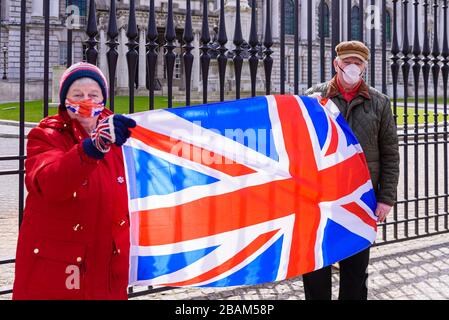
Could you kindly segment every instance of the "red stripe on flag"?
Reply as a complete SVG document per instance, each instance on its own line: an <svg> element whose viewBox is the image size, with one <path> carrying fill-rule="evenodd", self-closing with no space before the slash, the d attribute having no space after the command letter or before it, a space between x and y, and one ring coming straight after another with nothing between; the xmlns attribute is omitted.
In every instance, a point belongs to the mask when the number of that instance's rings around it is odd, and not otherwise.
<svg viewBox="0 0 449 320"><path fill-rule="evenodd" d="M331 129L331 133L330 144L325 155L327 156L336 152L337 151L338 143L338 133L335 125L333 121L331 120L330 119Z"/></svg>
<svg viewBox="0 0 449 320"><path fill-rule="evenodd" d="M313 146L310 140L310 136L307 125L298 102L294 96L280 95L276 95L275 97L282 126L283 135L287 152L290 160L290 171L293 178L296 182L294 186L294 197L297 199L295 204L296 222L296 226L294 229L290 253L290 260L287 277L300 274L314 269L315 265L315 254L314 249L316 241L316 233L320 220L320 210L317 205L321 191L313 186L314 182L319 181L319 174L314 156ZM307 243L304 243L303 239L307 239ZM303 205L310 202L309 206Z"/></svg>
<svg viewBox="0 0 449 320"><path fill-rule="evenodd" d="M234 256L222 264L204 273L197 277L192 278L188 280L174 283L169 283L163 285L167 286L172 286L176 287L185 286L191 285L209 280L233 268L242 262L252 254L260 248L274 236L279 230L273 230L273 231L260 235L253 241Z"/></svg>
<svg viewBox="0 0 449 320"><path fill-rule="evenodd" d="M370 217L363 208L360 207L357 203L353 202L351 202L351 203L343 205L342 206L342 207L358 217L367 224L371 226L373 229L377 230L377 222Z"/></svg>
<svg viewBox="0 0 449 320"><path fill-rule="evenodd" d="M210 196L176 206L135 212L131 215L137 215L140 226L138 243L132 245L149 246L160 245L196 239L226 232L276 219L295 213L294 205L296 201L294 194L294 185L292 180L283 180L244 189L215 196Z"/></svg>
<svg viewBox="0 0 449 320"><path fill-rule="evenodd" d="M131 137L138 139L149 146L162 151L173 154L186 159L206 166L234 177L254 173L254 170L243 165L239 164L232 160L223 156L203 148L195 146L189 143L152 131L138 125L136 128L131 129Z"/></svg>

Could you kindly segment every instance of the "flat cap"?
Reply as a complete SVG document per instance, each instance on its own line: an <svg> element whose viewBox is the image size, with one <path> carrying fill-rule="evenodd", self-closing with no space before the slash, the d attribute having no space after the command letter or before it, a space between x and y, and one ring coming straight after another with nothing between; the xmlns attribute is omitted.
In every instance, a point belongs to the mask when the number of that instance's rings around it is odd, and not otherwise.
<svg viewBox="0 0 449 320"><path fill-rule="evenodd" d="M344 59L350 57L356 57L362 60L363 61L368 61L370 53L370 51L367 46L363 43L359 41L346 41L338 44L335 49L337 55L340 59Z"/></svg>

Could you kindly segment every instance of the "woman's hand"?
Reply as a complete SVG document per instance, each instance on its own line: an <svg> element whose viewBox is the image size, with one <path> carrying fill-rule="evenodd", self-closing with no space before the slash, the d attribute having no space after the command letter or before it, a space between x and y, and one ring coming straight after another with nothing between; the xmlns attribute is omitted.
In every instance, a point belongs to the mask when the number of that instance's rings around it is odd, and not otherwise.
<svg viewBox="0 0 449 320"><path fill-rule="evenodd" d="M83 147L86 154L96 159L102 159L106 153L110 150L110 146L114 143L118 146L123 145L130 136L131 133L129 128L134 128L136 124L135 120L129 118L119 114L115 114L108 117L99 122L97 126L93 131L90 138L84 140Z"/></svg>
<svg viewBox="0 0 449 320"><path fill-rule="evenodd" d="M122 146L130 136L131 134L129 128L133 128L137 126L135 120L119 114L113 116L113 122L115 137L115 141L112 143L114 143L118 146Z"/></svg>

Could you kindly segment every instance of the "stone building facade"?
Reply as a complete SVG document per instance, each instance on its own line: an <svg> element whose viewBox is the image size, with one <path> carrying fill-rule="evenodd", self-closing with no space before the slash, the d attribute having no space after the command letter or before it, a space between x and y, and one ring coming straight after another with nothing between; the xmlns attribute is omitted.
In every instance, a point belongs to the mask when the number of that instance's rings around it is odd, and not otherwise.
<svg viewBox="0 0 449 320"><path fill-rule="evenodd" d="M83 60L83 43L87 38L85 31L89 0L71 0L80 14L79 21L69 21L65 18L70 11L67 7L68 0L50 0L50 81L58 78L59 69L64 68L67 62L67 23L72 23L73 45L72 43L73 62ZM6 79L0 79L0 101L18 101L20 62L20 0L1 0L0 76L6 74ZM320 66L320 0L312 0L312 66L307 65L308 48L307 43L307 1L300 1L298 22L299 26L299 72L300 94L307 86L307 73L309 67L313 68L313 83L320 82L321 68L325 68L326 79L331 78L331 36L332 32L331 1L325 1L324 28L326 65ZM26 25L26 99L38 99L43 97L44 37L43 0L27 0ZM351 24L353 37L357 38L360 33L358 19L365 19L364 41L370 46L372 40L370 36L371 20L372 15L380 12L381 0L376 0L374 8L369 7L370 1L365 1L363 17L358 7L359 1L353 0L351 8L347 8L347 1L340 1L340 39L348 40L347 23ZM129 0L118 0L116 4L119 33L117 50L119 55L116 79L116 95L127 94L128 83L126 34L129 10ZM186 1L174 0L174 20L177 38L176 43L176 57L174 77L174 94L178 97L182 97L185 86L184 69L181 50L186 8ZM200 100L202 85L198 48L200 44L202 15L202 0L191 0L194 41L194 61L192 77L192 98ZM272 48L273 52L272 92L280 92L280 20L281 0L271 0L271 19L274 44ZM294 76L294 50L293 43L294 17L292 13L294 0L285 0L286 54L286 91L293 94ZM98 32L98 65L108 77L106 53L108 49L107 42L107 32L109 16L109 0L96 0ZM258 10L257 22L258 38L263 43L266 18L266 0L241 0L241 8L243 37L247 42L249 38L251 7L254 2ZM149 0L136 0L136 15L139 34L139 48L145 48L148 19ZM236 0L225 0L226 26L228 41L226 47L231 51L234 47L232 43L234 30ZM410 2L408 7L409 15L408 24L405 29L402 22L402 4L398 1L398 39L401 47L404 30L408 32L410 43L413 44L413 32L414 28L413 7ZM139 49L138 75L135 80L138 95L147 95L145 49ZM388 91L391 95L390 51L393 23L392 2L387 0L387 75ZM155 0L155 7L159 37L159 44L163 45L166 20L167 0ZM382 73L381 54L381 34L379 25L375 25L376 61L376 87L381 88ZM208 84L211 98L217 97L219 89L218 70L216 61L212 59ZM219 22L219 0L209 0L208 5L211 37L216 36L214 28ZM166 90L166 81L164 69L163 48L160 48L157 72L158 94L164 94ZM227 99L234 97L235 85L232 60L228 60L226 82ZM244 62L242 84L243 95L249 94L250 86L248 61ZM258 92L263 93L266 84L262 61L259 65L257 87ZM421 46L424 32L422 23L418 22ZM429 16L429 35L433 32L433 19ZM346 20L348 10L352 10L352 18L350 22ZM422 22L423 6L419 5L419 14ZM442 40L442 18L438 32ZM398 94L402 95L401 83Z"/></svg>

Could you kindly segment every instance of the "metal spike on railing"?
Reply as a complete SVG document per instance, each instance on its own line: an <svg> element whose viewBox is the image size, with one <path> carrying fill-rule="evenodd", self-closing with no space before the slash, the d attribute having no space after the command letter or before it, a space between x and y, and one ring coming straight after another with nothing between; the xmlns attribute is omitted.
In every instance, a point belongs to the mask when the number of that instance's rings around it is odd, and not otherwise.
<svg viewBox="0 0 449 320"><path fill-rule="evenodd" d="M428 109L428 83L430 71L429 56L431 52L430 49L428 31L428 10L429 2L428 0L424 0L424 38L422 54L423 56L422 62L423 60L422 70L423 74L424 94L424 113L423 115L425 123L424 130L424 191L425 198L424 205L424 212L426 216L429 216L429 202L428 198L429 194L429 159L428 136L428 132L429 128L428 123L429 114ZM425 219L425 233L429 233L429 223L428 219Z"/></svg>
<svg viewBox="0 0 449 320"><path fill-rule="evenodd" d="M394 115L395 123L397 123L397 106L396 102L397 94L397 85L399 69L399 65L398 60L400 59L398 55L400 51L399 50L397 30L397 23L396 19L393 19L393 36L391 50L391 55L392 53L391 60L392 60L391 67L392 75L393 89ZM398 0L393 0L393 16L397 18L397 4Z"/></svg>
<svg viewBox="0 0 449 320"><path fill-rule="evenodd" d="M19 66L20 64L19 73L19 158L19 179L18 183L19 187L18 204L19 218L19 230L22 223L24 214L25 195L24 191L25 179L25 168L24 163L25 149L25 90L26 78L25 73L26 67L25 63L26 45L25 46L26 36L26 23L27 1L21 0L20 23L20 49Z"/></svg>
<svg viewBox="0 0 449 320"><path fill-rule="evenodd" d="M294 0L294 57L293 55L294 63L294 94L297 95L299 94L299 0Z"/></svg>
<svg viewBox="0 0 449 320"><path fill-rule="evenodd" d="M129 112L132 113L134 112L134 88L136 76L138 61L138 54L137 49L139 45L137 41L138 35L138 31L136 22L135 9L135 0L130 0L130 4L128 25L128 29L126 34L128 38L128 42L126 43L128 50L126 54L128 69L129 100Z"/></svg>
<svg viewBox="0 0 449 320"><path fill-rule="evenodd" d="M190 95L191 85L191 76L194 57L191 52L194 48L192 42L194 39L192 27L191 14L191 1L187 0L187 13L186 17L183 37L184 45L183 44L184 52L183 57L184 61L186 88L186 105L188 106L191 104L190 99L191 99Z"/></svg>
<svg viewBox="0 0 449 320"><path fill-rule="evenodd" d="M241 54L243 50L241 47L244 40L243 40L241 24L241 17L240 0L236 0L236 16L234 36L233 42L235 46L234 53L234 58L233 58L235 74L236 88L236 99L240 99L240 94L241 74L243 62L243 58Z"/></svg>
<svg viewBox="0 0 449 320"><path fill-rule="evenodd" d="M395 18L393 21L393 38L391 50L392 55L391 58L392 61L391 66L392 75L393 83L393 111L395 123L397 124L397 86L399 69L399 65L398 60L400 59L398 55L400 51L399 50L397 30L397 4L398 0L393 0L393 15ZM396 223L394 226L394 239L398 239L398 229ZM393 213L395 221L397 217L397 205L395 205L393 209ZM387 228L384 227L383 232L383 240L387 240L386 237L387 236L386 231ZM360 32L363 33L362 29Z"/></svg>
<svg viewBox="0 0 449 320"><path fill-rule="evenodd" d="M359 37L359 41L364 42L364 34L365 24L364 13L365 11L364 6L364 2L363 0L359 0L359 33L360 31ZM334 22L333 25L335 25Z"/></svg>
<svg viewBox="0 0 449 320"><path fill-rule="evenodd" d="M66 64L67 68L71 66L73 58L72 57L72 52L73 36L72 27L67 25L67 60ZM72 0L67 0L67 6L70 7L72 6ZM72 13L67 14L66 21L66 25L67 23L67 21L72 14L73 14L73 11L70 12Z"/></svg>
<svg viewBox="0 0 449 320"><path fill-rule="evenodd" d="M403 112L404 147L404 162L403 160L404 168L404 185L408 186L408 141L407 137L408 131L408 88L410 65L408 61L410 60L409 53L410 55L410 47L408 33L408 0L404 0L402 9L403 13L403 36L402 57L402 63L401 68L403 76L404 111ZM404 215L408 220L408 202L404 203ZM404 199L408 200L408 187L406 187L406 190L404 190ZM408 236L408 224L405 224L404 232L405 236Z"/></svg>
<svg viewBox="0 0 449 320"><path fill-rule="evenodd" d="M108 28L107 34L108 38L106 44L109 48L106 54L107 58L109 75L109 100L110 110L114 112L114 107L115 95L114 91L116 70L118 58L118 53L116 48L119 44L117 40L118 34L117 22L116 11L116 5L115 0L111 0L110 5Z"/></svg>
<svg viewBox="0 0 449 320"><path fill-rule="evenodd" d="M442 58L441 62L443 63L441 70L442 70L443 86L443 111L444 133L444 195L445 193L444 202L444 212L449 212L449 194L448 196L449 188L449 172L448 149L448 105L448 89L449 67L449 55L448 36L448 32L447 13L448 5L447 0L443 0L443 45L441 54ZM449 226L447 214L444 219L444 228L447 230Z"/></svg>
<svg viewBox="0 0 449 320"><path fill-rule="evenodd" d="M251 95L252 97L256 96L256 79L257 75L258 59L257 54L258 52L257 47L259 43L257 38L256 19L256 3L254 2L252 6L251 17L251 21L250 36L249 40L250 50L249 49L250 55L249 62L251 82Z"/></svg>
<svg viewBox="0 0 449 320"><path fill-rule="evenodd" d="M307 39L308 37L307 44L308 49L307 52L307 86L309 89L312 85L313 81L312 76L313 78L312 67L312 48L313 50L312 41L312 0L308 0L307 3ZM321 19L320 24L324 24L324 20L323 22Z"/></svg>
<svg viewBox="0 0 449 320"><path fill-rule="evenodd" d="M340 2L336 0L332 0L332 4L331 8L332 12L332 33L331 38L332 48L336 47L340 41L340 34L339 30L340 20ZM332 50L332 61L334 61L336 57L336 53L335 50ZM332 68L332 76L334 76L336 72L336 71L333 65Z"/></svg>
<svg viewBox="0 0 449 320"><path fill-rule="evenodd" d="M164 38L165 36L165 42L164 46L165 50L165 58L167 74L168 98L168 108L172 108L173 93L172 95L173 89L173 77L175 60L176 56L174 52L175 47L174 43L176 36L174 27L173 14L173 0L168 0L168 9L166 25L165 33Z"/></svg>
<svg viewBox="0 0 449 320"><path fill-rule="evenodd" d="M352 19L352 0L347 0L347 21L347 40L350 41L352 37L352 23L351 25ZM320 21L324 21L322 20L320 19ZM322 22L319 23L322 24Z"/></svg>
<svg viewBox="0 0 449 320"><path fill-rule="evenodd" d="M325 2L326 1L322 0L320 2L320 22L320 27L319 25L320 31L320 63L321 67L320 72L320 81L324 83L326 76L326 68L325 47L325 42L324 15L324 8Z"/></svg>
<svg viewBox="0 0 449 320"><path fill-rule="evenodd" d="M202 28L201 36L200 41L201 42L200 49L201 53L200 54L200 59L202 75L202 83L203 99L203 103L207 103L208 78L209 67L210 61L209 46L210 38L208 18L208 0L203 0Z"/></svg>
<svg viewBox="0 0 449 320"><path fill-rule="evenodd" d="M218 37L219 49L218 47L219 54L217 58L218 63L219 77L220 97L220 101L224 101L224 94L225 88L224 89L227 60L227 56L226 55L227 49L225 46L228 40L226 33L225 19L224 6L224 0L220 0L220 7L219 30Z"/></svg>
<svg viewBox="0 0 449 320"><path fill-rule="evenodd" d="M418 200L419 194L419 164L418 166L419 158L418 134L419 114L419 90L416 88L419 88L419 80L421 67L420 62L420 57L421 51L419 39L418 17L419 1L415 0L413 3L414 7L414 39L412 52L413 54L413 64L412 68L413 72L415 91L414 100L414 159L415 163L414 170L414 198ZM415 219L414 230L416 234L419 234L419 222L418 218L419 208L419 204L416 200L414 204Z"/></svg>
<svg viewBox="0 0 449 320"><path fill-rule="evenodd" d="M147 51L146 55L147 63L148 79L149 101L149 109L152 110L154 109L154 95L155 87L156 69L158 54L157 50L159 45L158 44L158 33L156 25L155 9L154 4L154 0L150 0L149 17L148 23L147 44L146 43Z"/></svg>
<svg viewBox="0 0 449 320"><path fill-rule="evenodd" d="M381 43L382 48L382 93L387 94L387 50L386 27L387 23L386 19L387 17L386 0L382 0L382 21L381 26L382 44ZM391 18L390 21L391 23Z"/></svg>
<svg viewBox="0 0 449 320"><path fill-rule="evenodd" d="M440 51L439 47L438 30L438 6L439 8L438 1L440 0L434 0L433 8L434 10L434 18L433 41L433 46L431 54L433 58L431 59L432 65L431 69L433 77L434 91L434 95L438 94L437 93L438 83L438 79L440 68L439 64L440 60L439 59ZM436 121L437 117L435 117Z"/></svg>
<svg viewBox="0 0 449 320"><path fill-rule="evenodd" d="M88 34L88 40L84 41L87 46L86 53L86 58L87 62L96 65L97 61L98 53L96 46L98 42L95 37L98 33L96 17L96 8L95 1L91 0L89 3L89 10L88 21L86 31L87 36Z"/></svg>
<svg viewBox="0 0 449 320"><path fill-rule="evenodd" d="M266 0L266 14L265 33L264 44L265 50L263 51L264 55L263 64L264 62L265 77L266 85L265 83L266 89L266 93L268 96L271 92L271 75L273 63L273 59L270 55L274 52L271 49L273 42L272 38L271 21L271 1Z"/></svg>
<svg viewBox="0 0 449 320"><path fill-rule="evenodd" d="M441 0L434 0L433 9L434 7L434 26L433 35L432 64L432 68L434 101L434 116L434 140L435 144L434 153L434 194L437 195L439 194L439 181L438 177L439 171L439 161L438 138L438 116L439 112L438 107L438 91L440 66L439 63L440 50L438 34L438 10L439 6L438 2ZM438 232L440 227L439 224L439 218L437 214L434 219L434 226L436 231ZM434 212L439 213L439 199L435 197L434 202Z"/></svg>
<svg viewBox="0 0 449 320"><path fill-rule="evenodd" d="M370 42L370 47L371 53L370 57L371 67L370 83L372 87L376 87L376 82L375 78L376 74L376 33L375 31L376 29L374 25L371 25ZM376 6L375 1L376 0L371 0L371 7L373 11L375 7ZM374 21L371 23L375 23Z"/></svg>
<svg viewBox="0 0 449 320"><path fill-rule="evenodd" d="M287 72L285 66L285 1L281 1L281 13L280 24L281 22L280 31L280 81L281 79L280 86L280 92L281 94L285 94L285 90L286 72Z"/></svg>
<svg viewBox="0 0 449 320"><path fill-rule="evenodd" d="M49 98L48 90L49 88L49 54L50 48L49 50L50 32L50 0L44 0L44 30L44 81L43 85L44 89L43 95L44 94L43 116L46 117L48 116Z"/></svg>

